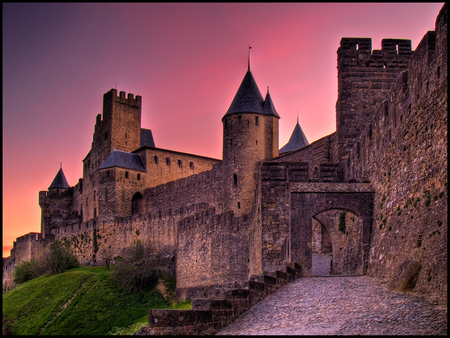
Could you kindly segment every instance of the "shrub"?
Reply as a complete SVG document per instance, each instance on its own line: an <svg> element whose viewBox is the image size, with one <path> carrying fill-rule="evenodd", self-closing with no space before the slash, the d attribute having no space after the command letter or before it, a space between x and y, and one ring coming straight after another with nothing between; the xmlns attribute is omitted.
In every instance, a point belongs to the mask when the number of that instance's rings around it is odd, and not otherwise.
<svg viewBox="0 0 450 338"><path fill-rule="evenodd" d="M23 261L21 262L15 267L14 272L14 283L19 284L26 282L36 277L32 272L33 268L32 268L37 262L36 260L32 259L33 260Z"/></svg>
<svg viewBox="0 0 450 338"><path fill-rule="evenodd" d="M69 269L74 268L79 266L79 263L76 257L65 247L63 245L59 240L56 240L50 244L49 251L50 249L49 266L50 274L56 274L61 273Z"/></svg>
<svg viewBox="0 0 450 338"><path fill-rule="evenodd" d="M117 283L119 287L128 292L151 288L157 283L158 277L158 273L154 266L154 253L150 244L144 245L141 241L137 240L135 244L124 250L125 259L116 262L112 276L113 280Z"/></svg>

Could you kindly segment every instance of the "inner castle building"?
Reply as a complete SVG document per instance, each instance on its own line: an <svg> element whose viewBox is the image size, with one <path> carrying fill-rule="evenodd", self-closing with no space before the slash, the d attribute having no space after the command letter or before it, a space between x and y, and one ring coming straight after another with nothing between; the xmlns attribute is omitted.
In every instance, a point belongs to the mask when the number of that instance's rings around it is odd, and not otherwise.
<svg viewBox="0 0 450 338"><path fill-rule="evenodd" d="M381 50L372 50L371 38L342 38L337 53L338 89L335 132L309 144L298 122L288 143L280 149L278 142L280 112L276 108L269 91L262 97L249 66L237 91L221 121L223 126L223 151L221 160L157 147L150 130L141 128L141 97L112 89L103 95L103 113L97 115L91 148L83 160L83 177L73 186L69 186L61 167L47 190L39 192L39 202L42 212L40 233L30 233L20 237L14 242L10 257L3 259L3 284L11 285L14 266L20 262L38 256L45 246L57 239L66 243L82 264L101 265L107 248L114 258L136 240L148 240L173 265L177 280L177 296L188 299L215 286L248 280L249 276L282 269L289 262L299 263L304 277L312 275L312 252L332 251L332 274L360 274L388 278L393 289L410 284L415 291L447 298L447 7L444 4L436 20L436 29L426 33L415 51L411 50L411 40L383 38Z"/></svg>

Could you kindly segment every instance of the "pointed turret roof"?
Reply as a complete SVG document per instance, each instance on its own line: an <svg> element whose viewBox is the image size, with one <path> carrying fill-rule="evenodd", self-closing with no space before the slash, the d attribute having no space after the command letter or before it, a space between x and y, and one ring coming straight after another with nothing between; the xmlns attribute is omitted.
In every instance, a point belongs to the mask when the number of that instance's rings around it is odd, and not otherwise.
<svg viewBox="0 0 450 338"><path fill-rule="evenodd" d="M248 70L245 75L233 100L225 116L235 113L240 113L247 112L258 113L263 114L263 105L264 101L252 74L250 70Z"/></svg>
<svg viewBox="0 0 450 338"><path fill-rule="evenodd" d="M118 150L114 150L98 168L99 169L103 169L113 167L118 167L135 170L142 171L146 171L145 167L142 161L140 156L137 154L127 152Z"/></svg>
<svg viewBox="0 0 450 338"><path fill-rule="evenodd" d="M271 97L269 93L269 87L267 87L267 92L266 97L264 101L263 113L266 115L273 115L276 117L280 118L280 117L277 112L272 101Z"/></svg>
<svg viewBox="0 0 450 338"><path fill-rule="evenodd" d="M297 117L297 123L289 140L288 143L279 150L279 154L285 153L297 150L306 146L310 144L309 143L303 131L300 126Z"/></svg>
<svg viewBox="0 0 450 338"><path fill-rule="evenodd" d="M71 187L68 184L65 176L62 169L62 164L60 168L54 179L48 189L55 188L60 188L67 189Z"/></svg>

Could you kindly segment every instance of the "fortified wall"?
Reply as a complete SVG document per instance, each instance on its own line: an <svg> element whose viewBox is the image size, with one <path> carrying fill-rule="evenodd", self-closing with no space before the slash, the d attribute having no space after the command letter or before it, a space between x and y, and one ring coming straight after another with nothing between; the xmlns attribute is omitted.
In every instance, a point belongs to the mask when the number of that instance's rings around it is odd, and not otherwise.
<svg viewBox="0 0 450 338"><path fill-rule="evenodd" d="M411 289L444 298L447 294L447 9L445 4L436 20L436 31L428 32L414 52L409 40L383 39L381 50L371 50L371 38L342 38L338 52L338 97L336 105L336 132L299 149L278 155L278 116L268 91L263 99L249 68L228 111L223 117L223 160L156 148L150 130L140 128L141 97L112 90L104 95L103 118L98 114L91 149L83 161L83 177L74 187L58 184L39 194L39 203L42 209L41 234L31 233L17 239L11 252L11 257L3 260L3 281L12 279L12 269L18 262L35 257L55 238L67 243L82 264L102 265L104 258L120 257L124 249L138 240L149 241L177 276L177 295L189 299L210 294L216 286L245 284L252 275L271 275L293 263L301 266L303 276L312 276L312 253L318 245L332 252L332 274L361 274L389 278L391 287L400 290Z"/></svg>
<svg viewBox="0 0 450 338"><path fill-rule="evenodd" d="M396 79L385 100L381 104L369 123L358 138L350 153L348 172L351 179L370 181L375 188L374 201L374 217L368 273L369 276L386 277L391 280L391 287L399 289L408 289L447 297L447 207L448 201L447 114L448 110L447 63L447 9L445 5L436 19L436 31L428 31L415 51L407 69Z"/></svg>

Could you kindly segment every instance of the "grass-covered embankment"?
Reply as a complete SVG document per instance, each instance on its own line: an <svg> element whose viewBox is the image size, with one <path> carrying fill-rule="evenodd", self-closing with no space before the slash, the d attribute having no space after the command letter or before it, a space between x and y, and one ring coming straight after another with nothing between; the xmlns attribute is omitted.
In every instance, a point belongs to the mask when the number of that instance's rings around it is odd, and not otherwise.
<svg viewBox="0 0 450 338"><path fill-rule="evenodd" d="M47 277L41 276L19 286L3 295L3 327L10 326L14 335L105 335L109 333L129 334L138 331L140 327L147 324L148 311L153 308L189 308L190 304L186 303L170 305L156 288L134 292L126 292L117 287L111 278L111 272L104 267L79 267L60 274Z"/></svg>

